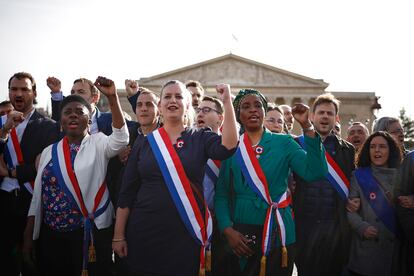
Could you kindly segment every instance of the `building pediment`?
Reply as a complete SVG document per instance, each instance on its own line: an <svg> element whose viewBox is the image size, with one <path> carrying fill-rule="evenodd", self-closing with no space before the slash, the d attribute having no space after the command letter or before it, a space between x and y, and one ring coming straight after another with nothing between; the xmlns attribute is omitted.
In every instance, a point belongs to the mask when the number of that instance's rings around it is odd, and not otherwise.
<svg viewBox="0 0 414 276"><path fill-rule="evenodd" d="M232 54L228 54L220 57L157 75L139 80L140 85L153 87L162 85L169 80L176 79L184 82L187 80L197 80L201 82L203 86L213 86L218 83L228 83L232 86L257 88L264 87L293 88L318 88L323 91L329 84L322 80L314 79L261 63Z"/></svg>

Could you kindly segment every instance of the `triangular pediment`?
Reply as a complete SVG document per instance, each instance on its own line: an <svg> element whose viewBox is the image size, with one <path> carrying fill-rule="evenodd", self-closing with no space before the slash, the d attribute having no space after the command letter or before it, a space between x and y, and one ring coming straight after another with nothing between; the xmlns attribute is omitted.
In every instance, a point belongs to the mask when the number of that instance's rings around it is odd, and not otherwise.
<svg viewBox="0 0 414 276"><path fill-rule="evenodd" d="M298 88L319 88L323 90L330 85L322 80L311 78L294 73L248 59L232 54L228 54L223 56L192 65L150 77L146 78L140 78L139 83L143 86L160 86L170 80L175 79L183 81L190 80L198 80L205 86L213 86L218 83L228 83L233 86L246 87L275 87Z"/></svg>

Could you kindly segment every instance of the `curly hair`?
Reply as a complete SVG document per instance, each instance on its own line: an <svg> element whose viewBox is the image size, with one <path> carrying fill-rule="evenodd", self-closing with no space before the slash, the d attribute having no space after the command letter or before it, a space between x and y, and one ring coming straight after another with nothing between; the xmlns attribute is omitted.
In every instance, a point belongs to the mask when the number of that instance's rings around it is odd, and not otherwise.
<svg viewBox="0 0 414 276"><path fill-rule="evenodd" d="M387 162L389 168L396 168L400 165L402 158L402 150L401 148L392 135L387 132L383 131L378 131L373 133L367 138L362 147L360 151L356 154L355 166L359 168L366 167L370 167L372 162L370 156L370 146L371 142L374 138L379 136L384 138L387 142L389 149L389 156Z"/></svg>

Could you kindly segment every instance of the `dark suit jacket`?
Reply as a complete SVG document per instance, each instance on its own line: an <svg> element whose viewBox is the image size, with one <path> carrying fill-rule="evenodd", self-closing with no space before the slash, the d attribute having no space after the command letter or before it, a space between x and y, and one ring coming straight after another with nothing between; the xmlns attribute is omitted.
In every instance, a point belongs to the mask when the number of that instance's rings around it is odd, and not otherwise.
<svg viewBox="0 0 414 276"><path fill-rule="evenodd" d="M28 123L21 139L20 144L23 156L24 164L16 166L16 173L19 184L22 188L21 190L25 191L23 184L26 182L34 181L37 173L35 166L36 157L49 145L58 141L60 137L59 125L54 121L42 115L35 110ZM21 211L27 213L30 201L24 203ZM2 154L6 145L5 143L0 143ZM0 181L2 181L1 177Z"/></svg>
<svg viewBox="0 0 414 276"><path fill-rule="evenodd" d="M100 112L98 108L96 107L95 106L96 114L97 118L98 130L106 135L110 135L112 132L112 114L109 112ZM59 123L60 120L60 105L61 101L56 101L52 100L52 119ZM139 124L138 123L134 121L130 121L126 120L126 125L127 123L128 128L138 128ZM136 99L137 97L138 96L134 97L136 103ZM131 105L132 107L132 102Z"/></svg>
<svg viewBox="0 0 414 276"><path fill-rule="evenodd" d="M293 203L295 215L296 227L297 249L298 249L297 262L298 269L305 275L341 275L342 270L346 264L349 255L350 235L350 228L347 220L345 207L346 201L342 200L336 191L326 179L322 179L318 181L306 182L295 174L296 184L296 188L293 197ZM334 144L334 149L331 155L349 180L354 167L354 157L355 153L354 148L351 144L334 135L330 135L325 139L324 144L329 141Z"/></svg>
<svg viewBox="0 0 414 276"><path fill-rule="evenodd" d="M25 130L20 143L24 161L24 165L17 165L16 170L17 178L20 184L30 181L34 181L36 176L35 161L36 157L49 145L59 140L59 128L56 122L42 115L35 110L28 123ZM1 152L3 152L6 145L7 144L1 143Z"/></svg>

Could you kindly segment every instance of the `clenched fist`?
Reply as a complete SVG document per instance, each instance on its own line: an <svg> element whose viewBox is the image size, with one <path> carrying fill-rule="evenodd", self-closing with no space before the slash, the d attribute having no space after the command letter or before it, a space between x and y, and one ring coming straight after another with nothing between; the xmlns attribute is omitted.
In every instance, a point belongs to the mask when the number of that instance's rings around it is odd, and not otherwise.
<svg viewBox="0 0 414 276"><path fill-rule="evenodd" d="M99 76L96 80L94 84L99 90L101 92L107 97L116 95L116 88L114 82L110 79L104 78L106 77Z"/></svg>

